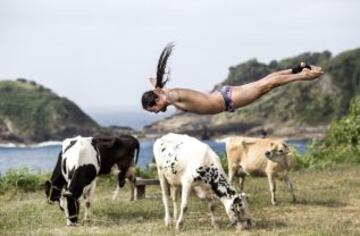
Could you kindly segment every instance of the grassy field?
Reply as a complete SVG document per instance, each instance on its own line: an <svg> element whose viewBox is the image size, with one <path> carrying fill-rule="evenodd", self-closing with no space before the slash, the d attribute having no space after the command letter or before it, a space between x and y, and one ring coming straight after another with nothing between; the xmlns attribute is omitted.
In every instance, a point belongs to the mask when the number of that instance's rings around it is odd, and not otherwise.
<svg viewBox="0 0 360 236"><path fill-rule="evenodd" d="M190 203L181 232L176 232L173 227L165 227L163 221L163 209L159 187L155 186L147 189L146 199L133 202L128 201L129 193L127 187L120 195L117 201L111 201L111 196L115 186L115 182L106 178L101 178L98 182L93 209L92 222L84 224L82 221L78 227L66 227L64 216L57 205L47 205L43 191L27 192L20 190L8 190L0 195L0 235L28 234L35 235L174 235L234 235L236 232L234 228L227 228L227 218L222 205L218 202L216 209L220 229L216 230L212 229L207 212L207 205L193 197ZM360 166L343 165L321 170L305 170L293 172L292 177L298 199L298 203L293 204L282 183L278 185L278 205L274 207L270 203L270 198L266 178L248 178L245 184L245 188L250 195L249 201L251 214L253 219L253 228L248 231L239 232L238 235L360 235Z"/></svg>

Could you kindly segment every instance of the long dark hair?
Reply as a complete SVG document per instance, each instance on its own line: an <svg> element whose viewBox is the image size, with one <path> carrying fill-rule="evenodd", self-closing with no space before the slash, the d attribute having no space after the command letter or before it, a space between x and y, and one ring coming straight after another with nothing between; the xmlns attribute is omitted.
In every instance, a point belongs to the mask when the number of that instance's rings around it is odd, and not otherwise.
<svg viewBox="0 0 360 236"><path fill-rule="evenodd" d="M156 84L155 87L158 88L163 88L165 85L169 80L169 71L166 71L167 63L168 59L172 52L172 50L174 47L175 46L173 42L169 42L163 50L158 61L157 70L156 80ZM167 77L164 81L164 76L167 72L168 76Z"/></svg>
<svg viewBox="0 0 360 236"><path fill-rule="evenodd" d="M165 85L169 80L169 71L166 71L167 63L168 59L171 54L174 47L174 43L170 42L166 46L161 53L160 57L158 61L156 77L156 81L155 88L163 88ZM152 90L145 92L142 97L142 105L144 109L156 105L156 100L159 96ZM166 73L167 75L166 79L163 78Z"/></svg>

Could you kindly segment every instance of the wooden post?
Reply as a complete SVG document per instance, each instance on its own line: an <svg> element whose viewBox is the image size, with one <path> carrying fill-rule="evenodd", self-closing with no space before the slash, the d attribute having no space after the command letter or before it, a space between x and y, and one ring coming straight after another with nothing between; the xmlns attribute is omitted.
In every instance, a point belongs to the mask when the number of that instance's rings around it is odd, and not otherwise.
<svg viewBox="0 0 360 236"><path fill-rule="evenodd" d="M145 197L146 187L148 185L160 185L160 183L158 179L145 179L137 177L135 181L135 187L134 196L134 200L137 200Z"/></svg>
<svg viewBox="0 0 360 236"><path fill-rule="evenodd" d="M141 198L144 198L145 196L145 190L146 186L144 185L139 185L135 186L135 195L134 193L135 200L137 200Z"/></svg>

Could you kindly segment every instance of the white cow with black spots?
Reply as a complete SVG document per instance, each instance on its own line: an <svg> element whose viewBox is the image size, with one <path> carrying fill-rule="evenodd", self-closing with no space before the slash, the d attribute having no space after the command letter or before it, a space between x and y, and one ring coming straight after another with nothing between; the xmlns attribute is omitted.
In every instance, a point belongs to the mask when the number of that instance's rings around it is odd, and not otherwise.
<svg viewBox="0 0 360 236"><path fill-rule="evenodd" d="M190 136L170 133L156 140L153 150L157 166L162 193L163 202L165 209L165 225L168 226L170 222L170 216L168 203L167 188L169 183L174 209L174 220L176 220L177 214L176 198L178 188L181 187L181 204L180 213L176 223L176 228L178 230L183 221L184 213L186 210L191 189L193 189L199 198L208 200L209 209L211 216L211 223L216 228L217 226L215 222L214 211L212 200L216 197L222 202L232 225L236 225L238 229L247 228L251 227L251 221L247 212L247 204L245 195L241 193L237 193L234 188L230 185L225 174L218 156L208 145Z"/></svg>

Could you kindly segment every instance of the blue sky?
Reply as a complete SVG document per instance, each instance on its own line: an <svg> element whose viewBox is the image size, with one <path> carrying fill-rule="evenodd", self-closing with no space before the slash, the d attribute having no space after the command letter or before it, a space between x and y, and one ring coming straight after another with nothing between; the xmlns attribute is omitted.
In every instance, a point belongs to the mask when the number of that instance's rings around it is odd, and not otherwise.
<svg viewBox="0 0 360 236"><path fill-rule="evenodd" d="M172 75L169 87L189 87L203 91L209 91L213 85L226 78L229 66L238 64L252 58L265 62L295 55L307 51L318 51L329 50L334 53L360 46L360 1L355 0L283 1L279 0L247 1L184 0L180 1L164 0L128 0L124 1L112 0L57 0L0 0L0 79L11 79L22 77L34 80L50 88L60 95L67 97L86 109L103 109L107 108L141 110L140 99L142 93L150 88L147 78L155 73L157 59L164 45L170 41L176 41L176 47L170 62Z"/></svg>

